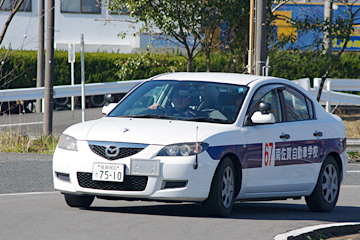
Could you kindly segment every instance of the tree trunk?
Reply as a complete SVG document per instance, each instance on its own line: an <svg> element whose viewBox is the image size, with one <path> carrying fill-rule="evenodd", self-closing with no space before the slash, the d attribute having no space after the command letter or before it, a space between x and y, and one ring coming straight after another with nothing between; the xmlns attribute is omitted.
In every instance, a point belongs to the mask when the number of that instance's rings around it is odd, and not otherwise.
<svg viewBox="0 0 360 240"><path fill-rule="evenodd" d="M209 72L211 71L210 62L211 64L210 53L210 49L204 49L206 58L206 71Z"/></svg>
<svg viewBox="0 0 360 240"><path fill-rule="evenodd" d="M187 66L186 70L187 72L191 72L192 67L193 57L191 54L188 54L187 62Z"/></svg>
<svg viewBox="0 0 360 240"><path fill-rule="evenodd" d="M349 40L347 39L344 44L340 51L337 54L334 61L328 66L328 68L325 73L321 78L321 80L317 96L317 101L320 102L322 92L324 85L325 82L333 68L335 64L339 59L344 51Z"/></svg>

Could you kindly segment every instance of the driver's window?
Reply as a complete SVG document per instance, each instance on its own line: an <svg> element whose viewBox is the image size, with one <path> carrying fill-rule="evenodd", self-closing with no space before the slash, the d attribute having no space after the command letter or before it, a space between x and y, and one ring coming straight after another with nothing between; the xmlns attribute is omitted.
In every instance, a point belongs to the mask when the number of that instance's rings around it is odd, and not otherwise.
<svg viewBox="0 0 360 240"><path fill-rule="evenodd" d="M250 106L247 112L247 116L250 117L254 112L259 111L259 104L262 102L266 102L271 104L271 108L270 112L274 115L275 119L275 123L278 123L283 121L281 104L280 102L279 89L283 89L281 88L284 86L276 84L278 85L266 85L258 89L256 93L254 95L250 103Z"/></svg>
<svg viewBox="0 0 360 240"><path fill-rule="evenodd" d="M263 97L260 102L266 102L271 104L271 108L270 112L273 113L273 114L275 118L275 122L282 122L282 118L280 100L279 95L277 90L274 90L270 92Z"/></svg>

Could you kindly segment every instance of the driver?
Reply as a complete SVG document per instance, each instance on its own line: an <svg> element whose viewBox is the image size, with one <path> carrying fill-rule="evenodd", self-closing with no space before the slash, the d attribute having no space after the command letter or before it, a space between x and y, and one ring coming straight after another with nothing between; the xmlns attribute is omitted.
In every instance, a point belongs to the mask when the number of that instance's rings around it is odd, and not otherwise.
<svg viewBox="0 0 360 240"><path fill-rule="evenodd" d="M169 106L171 107L165 109L161 107L158 103L152 104L154 105L149 106L149 109L162 109L167 113L171 115L183 115L188 117L192 117L196 115L196 114L193 109L192 110L189 106L191 101L190 100L190 93L188 90L184 89L178 89L180 90L176 90L172 97L171 101L173 106Z"/></svg>

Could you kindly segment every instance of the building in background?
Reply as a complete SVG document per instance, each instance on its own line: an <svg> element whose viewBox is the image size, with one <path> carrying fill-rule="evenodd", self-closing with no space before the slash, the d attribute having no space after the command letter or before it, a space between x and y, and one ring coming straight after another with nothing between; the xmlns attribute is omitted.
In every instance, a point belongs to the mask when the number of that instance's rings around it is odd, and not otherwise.
<svg viewBox="0 0 360 240"><path fill-rule="evenodd" d="M134 29L130 27L131 20L128 15L120 15L116 13L111 13L105 4L105 0L55 0L55 48L58 50L68 50L68 43L76 43L76 51L80 51L80 35L84 33L85 45L85 51L90 52L104 51L108 52L129 53L141 52L150 44L154 47L164 46L166 41L166 47L172 49L176 49L180 47L174 43L169 42L167 38L157 34L139 34L140 24L136 24ZM38 4L39 0L25 0L21 8L15 15L11 22L1 46L3 48L30 50L38 50L38 25L39 13ZM5 23L10 13L11 4L12 0L5 0L0 15L0 23ZM126 36L123 38L118 35L126 32ZM45 0L45 12L47 8Z"/></svg>
<svg viewBox="0 0 360 240"><path fill-rule="evenodd" d="M274 14L283 16L287 18L298 19L305 19L306 16L315 17L319 19L324 19L324 1L297 1L296 3L293 2L289 2L280 6ZM293 47L300 47L302 50L312 45L313 41L317 38L318 39L323 39L323 33L316 33L310 32L306 34L300 36L297 31L297 29L293 28L291 24L285 20L277 20L273 22L277 29L277 34L278 38L285 36L292 36L296 40ZM346 47L345 51L357 52L360 51L360 25L355 25L354 28L355 28ZM333 21L340 16L342 17L346 17L345 13L349 10L341 3L334 1L333 8ZM332 51L339 51L344 44L333 35L332 46ZM360 6L360 4L353 4L353 11L356 11ZM279 4L274 4L273 7L277 6Z"/></svg>
<svg viewBox="0 0 360 240"><path fill-rule="evenodd" d="M133 21L128 15L120 15L117 13L111 13L105 3L105 0L55 0L55 48L58 50L68 50L68 43L75 43L76 47L76 51L80 51L80 34L84 34L85 42L85 51L90 52L104 52L131 53L141 52L151 46L151 49L165 49L184 51L181 44L172 41L166 36L154 33L150 34L140 34L139 31L141 24L134 24L135 28L130 27ZM38 21L39 17L38 0L25 0L20 10L16 14L11 22L1 46L5 48L29 50L38 50ZM324 15L324 0L302 0L283 4L277 11L277 13L291 18L304 18L305 15L318 16L321 20ZM297 30L284 20L278 20L273 23L277 26L278 36L282 34L292 34L296 39L296 45L305 48L310 45L315 37L321 37L309 33L298 37ZM355 29L347 46L346 51L360 51L360 26L355 26ZM0 13L0 23L5 23L10 13L11 3L14 0L5 0ZM334 1L333 14L334 12L334 20L346 10L344 6ZM333 51L340 50L342 44L335 37L333 40ZM118 35L126 32L126 36L122 38ZM360 7L360 4L355 4L354 7ZM349 3L356 0L348 0Z"/></svg>

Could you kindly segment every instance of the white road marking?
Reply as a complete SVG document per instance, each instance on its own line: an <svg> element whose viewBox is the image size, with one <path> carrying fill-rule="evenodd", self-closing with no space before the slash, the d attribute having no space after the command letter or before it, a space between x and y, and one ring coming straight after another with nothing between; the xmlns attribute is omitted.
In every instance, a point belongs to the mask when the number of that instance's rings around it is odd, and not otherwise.
<svg viewBox="0 0 360 240"><path fill-rule="evenodd" d="M0 194L0 198L2 196L14 196L29 195L34 195L45 194L56 193L60 193L57 191L53 191L49 192L35 192L19 193L12 193Z"/></svg>
<svg viewBox="0 0 360 240"><path fill-rule="evenodd" d="M347 171L347 173L360 173L360 170L349 170L351 171Z"/></svg>
<svg viewBox="0 0 360 240"><path fill-rule="evenodd" d="M18 126L33 125L43 124L43 122L31 122L29 123L22 123L10 124L6 124L0 125L0 127L5 127Z"/></svg>
<svg viewBox="0 0 360 240"><path fill-rule="evenodd" d="M347 226L356 225L360 225L360 222L350 222L346 223L340 223L324 224L312 226L310 226L294 230L281 234L275 236L274 239L275 240L286 240L290 238L288 237L296 237L307 233L312 232L316 230L322 229L326 229L334 227Z"/></svg>

